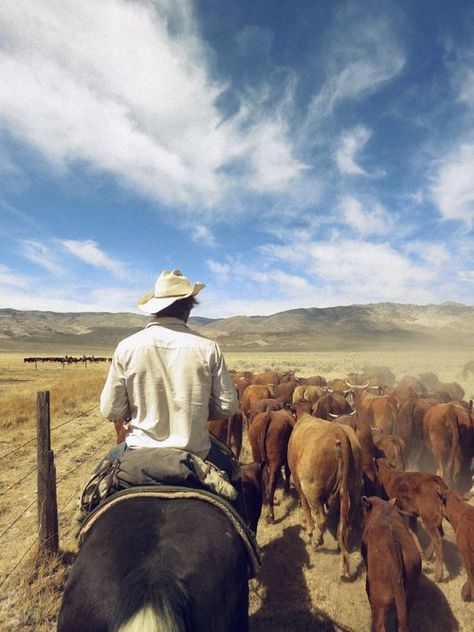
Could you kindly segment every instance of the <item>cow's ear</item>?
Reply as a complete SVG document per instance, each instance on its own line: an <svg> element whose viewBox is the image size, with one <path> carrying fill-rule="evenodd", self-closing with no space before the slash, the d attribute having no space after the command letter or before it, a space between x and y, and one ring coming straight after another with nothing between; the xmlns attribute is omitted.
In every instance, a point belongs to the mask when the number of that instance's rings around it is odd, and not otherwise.
<svg viewBox="0 0 474 632"><path fill-rule="evenodd" d="M393 498L388 501L388 502L391 507L394 507L396 503L397 498Z"/></svg>
<svg viewBox="0 0 474 632"><path fill-rule="evenodd" d="M362 496L361 501L362 499L362 503L366 511L369 511L372 507L372 503L368 497L364 496Z"/></svg>

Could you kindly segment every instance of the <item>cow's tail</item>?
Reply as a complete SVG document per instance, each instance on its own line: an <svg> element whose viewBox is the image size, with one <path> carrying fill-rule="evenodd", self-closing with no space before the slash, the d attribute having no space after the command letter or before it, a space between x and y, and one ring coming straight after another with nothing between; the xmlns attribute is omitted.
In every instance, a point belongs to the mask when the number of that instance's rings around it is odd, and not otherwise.
<svg viewBox="0 0 474 632"><path fill-rule="evenodd" d="M122 595L119 607L116 613L113 629L114 632L191 632L192 626L191 615L191 601L184 586L177 577L170 574L166 575L155 576L155 573L144 578L142 569L129 574L125 579L121 588Z"/></svg>
<svg viewBox="0 0 474 632"><path fill-rule="evenodd" d="M340 512L339 523L337 533L337 538L339 546L343 545L347 550L349 545L348 541L351 507L351 502L349 488L349 479L351 470L352 452L349 439L343 431L340 438L336 442L336 448L338 459L338 485Z"/></svg>
<svg viewBox="0 0 474 632"><path fill-rule="evenodd" d="M398 542L392 541L392 548L396 561L396 567L399 571L394 574L394 587L393 585L395 606L396 610L399 629L408 630L407 594L406 589L407 579L407 575L401 547Z"/></svg>
<svg viewBox="0 0 474 632"><path fill-rule="evenodd" d="M449 462L447 470L448 475L448 479L446 482L451 486L454 482L457 471L456 465L459 460L459 449L460 451L459 432L458 421L456 412L453 406L451 406L448 416L448 421L450 426L452 438L451 439L451 452L449 458Z"/></svg>
<svg viewBox="0 0 474 632"><path fill-rule="evenodd" d="M261 433L260 434L260 439L259 443L261 462L268 466L266 450L266 439L271 421L271 412L267 412L263 420Z"/></svg>

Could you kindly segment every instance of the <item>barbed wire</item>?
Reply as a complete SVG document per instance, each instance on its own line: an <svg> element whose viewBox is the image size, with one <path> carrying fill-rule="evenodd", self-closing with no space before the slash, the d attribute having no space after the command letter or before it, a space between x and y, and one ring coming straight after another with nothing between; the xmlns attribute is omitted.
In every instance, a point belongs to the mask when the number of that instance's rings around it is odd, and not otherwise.
<svg viewBox="0 0 474 632"><path fill-rule="evenodd" d="M86 411L84 411L78 414L72 418L61 423L55 426L51 427L51 432L68 424L71 423L81 417L88 414L94 410L100 408L98 407L100 406L96 405Z"/></svg>
<svg viewBox="0 0 474 632"><path fill-rule="evenodd" d="M26 442L11 451L4 455L0 456L0 461L4 459L18 451L28 445L34 441L36 441L37 437L35 436Z"/></svg>
<svg viewBox="0 0 474 632"><path fill-rule="evenodd" d="M39 536L37 536L32 542L21 557L0 584L0 588L4 585L17 569L25 558L26 556L31 550L36 543L39 542Z"/></svg>
<svg viewBox="0 0 474 632"><path fill-rule="evenodd" d="M36 467L31 470L24 476L23 477L12 484L4 490L0 491L0 497L2 496L15 487L21 483L34 473L37 472L37 467Z"/></svg>
<svg viewBox="0 0 474 632"><path fill-rule="evenodd" d="M81 412L70 419L63 422L55 426L51 427L51 432L68 424L71 423L81 417L88 414L100 406L96 405L95 406L86 411ZM36 436L30 439L24 443L5 454L0 456L0 461L15 453L30 444L37 440Z"/></svg>
<svg viewBox="0 0 474 632"><path fill-rule="evenodd" d="M12 569L8 573L4 579L0 584L0 589L17 569L33 547L39 540L39 536L37 536L28 547ZM103 446L101 446L75 467L67 472L56 481L56 485L66 479L71 474L82 466L96 456L99 451L103 450ZM36 497L23 511L0 535L0 540L23 516L37 501ZM77 495L82 485L77 485L73 493L62 506L62 507L58 513L58 519L64 512Z"/></svg>
<svg viewBox="0 0 474 632"><path fill-rule="evenodd" d="M0 541L6 533L20 520L23 516L37 501L37 494L35 494L35 497L33 501L24 509L22 513L18 516L14 520L0 535Z"/></svg>

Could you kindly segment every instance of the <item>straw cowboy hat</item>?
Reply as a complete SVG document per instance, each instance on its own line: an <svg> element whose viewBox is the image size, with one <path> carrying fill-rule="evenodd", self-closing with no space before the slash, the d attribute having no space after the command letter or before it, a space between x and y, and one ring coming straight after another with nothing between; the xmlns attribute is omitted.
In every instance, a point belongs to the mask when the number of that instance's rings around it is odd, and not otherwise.
<svg viewBox="0 0 474 632"><path fill-rule="evenodd" d="M148 314L154 314L164 309L176 301L185 298L196 295L205 287L205 283L197 282L193 284L184 276L180 270L163 270L156 281L154 291L149 292L138 301L138 305L139 309Z"/></svg>

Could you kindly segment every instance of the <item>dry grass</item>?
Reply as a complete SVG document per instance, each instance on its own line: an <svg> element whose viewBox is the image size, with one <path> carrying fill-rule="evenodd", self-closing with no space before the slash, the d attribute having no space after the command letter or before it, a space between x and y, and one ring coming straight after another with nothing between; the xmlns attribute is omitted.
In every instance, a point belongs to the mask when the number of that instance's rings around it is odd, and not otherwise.
<svg viewBox="0 0 474 632"><path fill-rule="evenodd" d="M264 515L259 526L258 540L264 554L264 563L259 581L251 594L251 631L334 630L370 632L370 612L365 591L363 567L358 552L352 555L353 582L341 583L337 579L339 563L334 541L329 535L324 546L317 551L308 546L302 525L302 517L295 494L285 497L280 488L276 508L276 525L266 525ZM99 392L105 379L106 367L39 367L38 371L22 365L21 356L0 355L0 402L4 408L0 417L2 454L34 435L36 390L50 390L53 408L52 423L56 425L97 404ZM30 545L32 550L2 588L0 600L0 629L7 631L35 630L42 632L54 630L63 584L69 568L68 561L61 558L38 565L34 563L36 528L36 507L32 507L2 539L1 583ZM344 376L367 365L383 364L390 367L397 376L433 371L444 381L458 380L468 395L474 391L473 379L462 381L461 366L474 355L470 350L454 354L442 349L414 349L409 353L392 349L365 352L283 353L225 353L229 368L259 371L269 368L284 371L292 368L300 375L322 374L329 378ZM61 550L75 551L74 525L75 498L93 466L114 439L113 429L95 410L52 433L56 456ZM448 581L436 586L432 580L432 565L424 562L424 576L412 623L413 632L444 632L472 630L474 606L461 603L459 594L464 575L448 526L446 560L449 573ZM35 475L2 495L8 487L35 467L35 450L28 447L14 455L14 460L0 461L0 534L34 497ZM243 462L251 460L248 444L244 442ZM14 402L29 401L29 407L21 408Z"/></svg>

